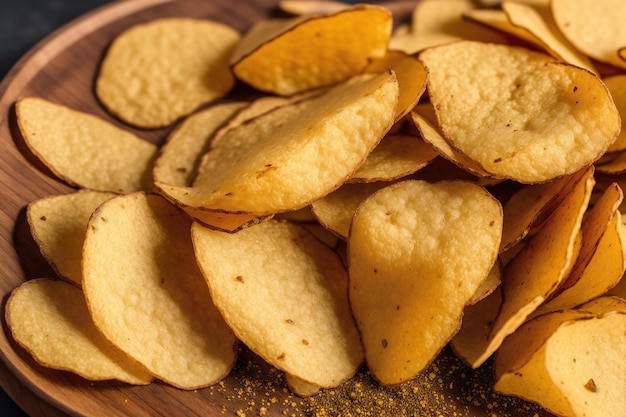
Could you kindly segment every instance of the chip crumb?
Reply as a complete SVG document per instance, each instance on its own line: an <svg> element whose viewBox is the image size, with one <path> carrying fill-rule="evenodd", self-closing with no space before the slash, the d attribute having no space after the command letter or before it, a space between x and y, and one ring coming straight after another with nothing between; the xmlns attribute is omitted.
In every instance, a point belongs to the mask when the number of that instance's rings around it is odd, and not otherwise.
<svg viewBox="0 0 626 417"><path fill-rule="evenodd" d="M593 378L590 378L584 386L588 391L593 392L597 392L597 387Z"/></svg>

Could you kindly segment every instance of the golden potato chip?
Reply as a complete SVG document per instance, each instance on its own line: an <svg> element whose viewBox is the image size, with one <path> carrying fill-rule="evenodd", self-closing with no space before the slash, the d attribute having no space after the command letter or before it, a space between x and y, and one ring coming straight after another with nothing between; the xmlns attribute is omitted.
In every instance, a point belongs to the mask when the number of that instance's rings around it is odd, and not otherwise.
<svg viewBox="0 0 626 417"><path fill-rule="evenodd" d="M488 339L480 356L469 360L475 366L480 366L497 350L505 338L521 326L526 320L556 289L559 283L563 281L573 266L577 252L577 243L583 215L586 210L594 183L592 168L582 171L571 177L566 196L554 210L543 226L505 267L502 274L502 301L499 313L490 330Z"/></svg>
<svg viewBox="0 0 626 417"><path fill-rule="evenodd" d="M300 397L309 397L314 395L318 393L322 388L318 385L309 383L296 377L289 374L285 374L285 380L290 390Z"/></svg>
<svg viewBox="0 0 626 417"><path fill-rule="evenodd" d="M38 363L46 367L69 371L89 380L105 380L114 379L136 385L145 385L151 382L152 376L145 367L134 361L104 338L93 324L81 290L66 282L45 278L41 278L25 282L12 291L6 306L6 320L14 339L32 355Z"/></svg>
<svg viewBox="0 0 626 417"><path fill-rule="evenodd" d="M439 155L425 142L420 137L403 134L395 134L393 135L386 135L368 156L364 162L352 176L346 182L361 182L392 181L406 176L416 172L428 164Z"/></svg>
<svg viewBox="0 0 626 417"><path fill-rule="evenodd" d="M563 280L544 304L538 308L537 313L573 308L605 293L616 285L626 270L625 241L626 237L622 232L622 221L618 208L623 199L622 189L615 183L606 189L600 198L587 213L581 227L582 235L582 247L569 275Z"/></svg>
<svg viewBox="0 0 626 417"><path fill-rule="evenodd" d="M96 116L82 112L39 98L30 97L21 99L16 104L17 121L21 133L26 143L35 156L59 178L71 185L95 190L125 193L143 190L150 190L152 186L151 169L157 150L156 146Z"/></svg>
<svg viewBox="0 0 626 417"><path fill-rule="evenodd" d="M350 7L349 3L329 0L283 0L279 2L279 7L284 11L296 15L315 15L333 13L344 10Z"/></svg>
<svg viewBox="0 0 626 417"><path fill-rule="evenodd" d="M318 222L344 240L348 238L349 230L352 219L356 210L363 200L375 192L390 184L386 182L374 182L372 183L347 183L343 185L337 190L318 200L314 201L311 205L312 211Z"/></svg>
<svg viewBox="0 0 626 417"><path fill-rule="evenodd" d="M395 118L396 122L409 113L415 106L425 91L428 72L422 63L415 57L400 51L396 51L390 50L381 58L373 60L365 69L365 72L372 73L381 73L390 69L394 71L398 80L399 90L399 98Z"/></svg>
<svg viewBox="0 0 626 417"><path fill-rule="evenodd" d="M199 167L202 155L208 151L212 140L217 131L239 111L247 104L242 102L235 102L215 105L188 117L170 133L165 144L161 148L154 164L153 173L154 181L181 186L187 186L191 185Z"/></svg>
<svg viewBox="0 0 626 417"><path fill-rule="evenodd" d="M565 176L565 177L541 184L526 185L511 196L503 205L504 215L503 233L500 252L505 252L528 235L532 228L536 227L541 224L552 211L563 199L568 191L567 184L571 182L571 176Z"/></svg>
<svg viewBox="0 0 626 417"><path fill-rule="evenodd" d="M546 361L546 343L561 325L579 319L589 319L593 317L590 313L580 311L568 310L538 317L528 322L509 337L496 353L494 363L495 391L505 394L518 396L527 400L537 402L543 407L554 413L571 416L571 414L561 414L567 412L569 406L568 401L559 388L569 381L569 377L560 384L556 381L552 381ZM560 353L572 361L569 355L570 349ZM581 384L587 383L588 379Z"/></svg>
<svg viewBox="0 0 626 417"><path fill-rule="evenodd" d="M603 78L604 83L608 89L615 103L622 120L626 119L626 74L614 75ZM626 150L626 129L623 128L617 139L609 148L606 152L613 152Z"/></svg>
<svg viewBox="0 0 626 417"><path fill-rule="evenodd" d="M464 18L471 21L513 36L518 39L535 45L537 41L536 37L526 29L512 24L507 15L501 8L474 8L466 10L463 14Z"/></svg>
<svg viewBox="0 0 626 417"><path fill-rule="evenodd" d="M237 213L259 217L302 208L338 188L363 162L393 124L398 88L394 74L390 72L381 75L360 77L330 90L326 93L290 106L283 106L229 131L204 158L204 164L193 186L182 187L156 183L161 192L177 204L196 211Z"/></svg>
<svg viewBox="0 0 626 417"><path fill-rule="evenodd" d="M336 253L300 226L293 223L272 220L231 234L215 231L194 223L192 234L197 260L208 284L215 303L239 339L271 365L304 382L322 387L334 387L355 374L363 359L363 353L357 330L350 312L347 296L347 272Z"/></svg>
<svg viewBox="0 0 626 417"><path fill-rule="evenodd" d="M224 24L212 20L184 18L163 18L133 26L117 36L107 51L96 78L96 93L101 102L110 112L129 124L145 128L156 128L166 126L197 109L200 105L222 97L234 87L235 81L229 67L229 59L240 39L240 33Z"/></svg>
<svg viewBox="0 0 626 417"><path fill-rule="evenodd" d="M392 14L385 8L373 5L361 4L329 14L259 22L243 37L231 59L232 70L237 78L259 90L282 95L289 95L319 87L333 85L362 72L371 59L383 56L386 51L392 28Z"/></svg>
<svg viewBox="0 0 626 417"><path fill-rule="evenodd" d="M502 266L499 258L494 264L491 269L487 277L481 284L468 303L468 306L473 305L481 301L492 293L500 286L501 282Z"/></svg>
<svg viewBox="0 0 626 417"><path fill-rule="evenodd" d="M541 316L527 324L524 334L506 341L496 359L496 390L505 394L516 395L538 403L556 415L578 417L594 415L621 415L626 407L626 389L622 381L626 367L622 358L626 351L626 314L615 310L612 314L598 314L589 318L590 313L570 310ZM524 350L531 352L519 354ZM534 343L529 344L529 337Z"/></svg>
<svg viewBox="0 0 626 417"><path fill-rule="evenodd" d="M117 194L93 191L82 190L75 193L47 197L28 203L26 214L31 233L38 245L42 254L60 276L81 287L82 279L81 263L82 257L82 249L89 219L94 210L102 203Z"/></svg>
<svg viewBox="0 0 626 417"><path fill-rule="evenodd" d="M432 106L428 104L418 105L411 114L412 121L418 129L423 139L433 147L439 155L472 174L479 177L487 177L490 175L478 164L453 148L445 139L437 124L436 115Z"/></svg>
<svg viewBox="0 0 626 417"><path fill-rule="evenodd" d="M424 181L406 180L389 186L373 194L360 205L353 219L348 240L348 254L350 281L349 292L351 305L364 346L367 364L373 376L383 385L397 384L412 378L429 364L459 329L463 310L486 278L496 261L502 226L502 209L499 202L483 188L469 182L449 181L432 184Z"/></svg>
<svg viewBox="0 0 626 417"><path fill-rule="evenodd" d="M590 57L602 62L608 63L617 67L626 68L626 62L619 57L618 50L626 45L626 27L623 23L626 19L626 10L621 0L604 0L600 1L590 0L578 0L574 2L566 0L552 0L550 6L554 19L559 29L572 44Z"/></svg>
<svg viewBox="0 0 626 417"><path fill-rule="evenodd" d="M463 39L469 39L488 42L504 42L504 38L497 32L463 19L463 13L475 7L475 3L470 0L422 0L417 3L412 13L410 30L406 33L395 33L390 42L389 48L402 50L409 54L413 54L433 46L445 44Z"/></svg>
<svg viewBox="0 0 626 417"><path fill-rule="evenodd" d="M601 296L590 301L582 305L576 309L586 311L599 315L610 314L617 311L617 312L626 313L626 299L620 297L614 296Z"/></svg>
<svg viewBox="0 0 626 417"><path fill-rule="evenodd" d="M153 375L178 388L191 389L207 386L220 380L230 371L236 360L236 338L213 304L208 288L196 263L190 234L191 220L161 196L142 193L135 193L107 200L94 214L90 220L83 251L83 289L89 310L96 326L112 343L149 369Z"/></svg>
<svg viewBox="0 0 626 417"><path fill-rule="evenodd" d="M587 69L592 72L597 73L597 71L587 56L576 49L563 35L554 21L548 3L531 5L520 3L516 1L504 1L501 6L510 21L513 25L529 32L534 43L556 58L577 66Z"/></svg>

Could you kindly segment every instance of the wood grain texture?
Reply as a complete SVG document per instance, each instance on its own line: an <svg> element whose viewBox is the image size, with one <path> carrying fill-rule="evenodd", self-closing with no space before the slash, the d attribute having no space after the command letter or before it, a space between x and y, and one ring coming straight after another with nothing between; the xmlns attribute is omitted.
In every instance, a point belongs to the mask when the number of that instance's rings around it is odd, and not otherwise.
<svg viewBox="0 0 626 417"><path fill-rule="evenodd" d="M9 293L24 280L55 275L40 254L30 235L25 219L25 207L32 200L50 195L74 191L46 173L30 155L20 140L15 121L14 102L22 96L38 96L98 115L129 130L156 144L162 144L169 129L149 130L131 129L110 116L99 104L93 92L94 79L101 59L111 40L123 30L135 24L166 16L186 16L218 20L244 32L254 20L277 15L276 0L132 0L115 2L82 17L57 31L35 46L9 73L0 85L0 139L2 150L0 158L0 284L3 311ZM259 415L261 408L266 407L266 416L315 415L330 403L310 401L292 396L287 392L281 375L242 346L237 367L223 382L213 387L194 391L183 391L159 382L146 386L136 387L116 382L90 382L72 374L43 368L13 342L4 321L0 335L0 384L23 409L33 416L108 416L115 415L152 416L235 415L240 410L249 416ZM439 402L443 415L450 415L491 416L486 406L494 401L489 390L490 375L488 370L476 377L447 351L432 369L416 379L421 391L406 413L432 416L432 408L424 408L423 403ZM537 408L518 402L511 405L508 411L518 416L544 415ZM429 372L446 368L442 383L432 383ZM376 391L375 395L401 396L399 391ZM467 397L478 399L487 392L486 397L475 405ZM335 407L336 413L326 409L324 415L342 415ZM368 373L364 370L360 374L366 381ZM249 93L243 88L238 92L243 96ZM410 10L405 2L404 13ZM354 384L343 390L354 389Z"/></svg>

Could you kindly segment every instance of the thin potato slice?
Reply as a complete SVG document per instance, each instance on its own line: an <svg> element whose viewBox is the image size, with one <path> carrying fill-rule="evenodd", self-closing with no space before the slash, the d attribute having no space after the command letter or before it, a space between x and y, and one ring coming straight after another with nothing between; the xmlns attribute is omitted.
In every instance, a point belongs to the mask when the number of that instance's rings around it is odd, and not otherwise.
<svg viewBox="0 0 626 417"><path fill-rule="evenodd" d="M134 361L104 338L93 324L81 290L67 282L45 278L27 281L12 291L6 306L6 321L15 340L31 354L43 366L72 372L89 380L105 380L114 379L136 385L145 385L150 383L153 378L146 368Z"/></svg>
<svg viewBox="0 0 626 417"><path fill-rule="evenodd" d="M543 226L511 261L506 266L502 275L502 295L503 299L499 313L490 330L489 337L485 342L482 354L476 358L471 358L470 362L475 366L480 366L497 350L505 338L517 330L526 320L556 289L569 273L576 258L577 250L577 242L584 212L586 211L594 183L592 168L582 171L576 175L572 176L565 199L554 210Z"/></svg>
<svg viewBox="0 0 626 417"><path fill-rule="evenodd" d="M504 38L499 33L488 28L482 27L463 19L463 13L476 6L472 0L423 0L417 3L412 14L411 27L407 34L396 34L390 41L390 49L399 49L411 54L421 51L432 46L445 44L463 39L469 39L487 42L503 42Z"/></svg>
<svg viewBox="0 0 626 417"><path fill-rule="evenodd" d="M197 109L200 105L223 97L235 86L235 80L229 68L229 59L240 38L239 32L224 24L212 20L184 18L163 18L134 26L118 35L108 49L100 67L96 82L96 94L102 103L110 112L129 124L145 128L156 128L166 126Z"/></svg>
<svg viewBox="0 0 626 417"><path fill-rule="evenodd" d="M389 183L383 182L374 182L372 183L347 183L343 185L338 189L321 199L314 201L311 205L312 211L318 222L344 240L348 239L349 230L352 219L359 205L368 197L376 191L389 185Z"/></svg>
<svg viewBox="0 0 626 417"><path fill-rule="evenodd" d="M233 234L224 233L205 228L196 223L191 231L197 260L208 284L215 303L239 339L270 364L299 380L322 387L335 387L355 374L363 359L363 353L357 330L350 312L347 297L347 271L334 251L297 224L272 220Z"/></svg>
<svg viewBox="0 0 626 417"><path fill-rule="evenodd" d="M426 84L428 73L423 64L415 57L400 51L396 51L390 50L383 57L372 61L364 70L368 73L381 73L391 69L396 73L400 92L395 119L397 122L410 112L416 105L426 89Z"/></svg>
<svg viewBox="0 0 626 417"><path fill-rule="evenodd" d="M33 201L28 205L26 214L31 233L38 245L42 254L60 276L79 286L82 284L82 274L81 265L83 244L90 216L99 205L117 194L83 190L78 192L69 194L52 196Z"/></svg>
<svg viewBox="0 0 626 417"><path fill-rule="evenodd" d="M592 317L590 312L570 310L541 316L527 324L520 332L505 343L496 358L496 390L506 394L519 396L538 403L551 412L563 416L580 417L592 415L620 415L626 407L626 390L622 381L626 367L622 359L626 351L626 314L612 308L609 312L598 312ZM607 307L616 303L608 303ZM529 353L521 353L522 349Z"/></svg>
<svg viewBox="0 0 626 417"><path fill-rule="evenodd" d="M151 167L157 152L156 146L96 116L39 98L30 97L21 99L16 103L16 112L19 129L26 143L35 156L59 178L73 186L96 190L123 193L152 189Z"/></svg>
<svg viewBox="0 0 626 417"><path fill-rule="evenodd" d="M213 304L208 288L196 263L190 236L191 220L161 196L142 193L135 193L108 200L95 212L90 221L83 252L83 288L89 309L96 326L112 343L149 369L153 375L174 386L183 389L195 389L213 384L228 374L236 359L236 338Z"/></svg>
<svg viewBox="0 0 626 417"><path fill-rule="evenodd" d="M449 181L432 184L423 181L409 180L391 185L373 194L359 206L353 220L348 241L348 255L350 279L349 292L352 309L361 333L368 366L376 380L385 385L398 384L413 377L428 365L459 329L463 310L486 278L496 261L502 226L502 210L499 202L484 189L470 182Z"/></svg>
<svg viewBox="0 0 626 417"><path fill-rule="evenodd" d="M622 1L618 0L578 0L574 2L567 0L552 0L550 5L554 19L559 29L570 42L580 50L593 59L626 69L626 62L619 57L618 50L626 45L626 27L624 23L626 19L626 10Z"/></svg>
<svg viewBox="0 0 626 417"><path fill-rule="evenodd" d="M615 75L603 78L604 83L608 89L616 105L622 119L622 120L626 119L626 74L619 75ZM617 139L609 148L606 152L614 152L626 150L626 129L623 128Z"/></svg>
<svg viewBox="0 0 626 417"><path fill-rule="evenodd" d="M481 8L468 9L463 14L464 18L477 23L513 36L528 43L537 45L537 38L527 30L521 27L512 24L507 15L502 9L489 8L485 9Z"/></svg>
<svg viewBox="0 0 626 417"><path fill-rule="evenodd" d="M232 70L238 79L262 91L283 95L290 95L316 88L335 84L362 72L371 59L381 57L385 54L392 29L392 15L387 9L378 6L361 4L326 15L297 17L292 19L262 22L255 25L244 37L235 51L231 59Z"/></svg>
<svg viewBox="0 0 626 417"><path fill-rule="evenodd" d="M425 142L420 137L403 134L396 134L394 135L386 135L358 169L346 182L364 182L387 181L396 180L414 173L427 165L439 155Z"/></svg>
<svg viewBox="0 0 626 417"><path fill-rule="evenodd" d="M615 183L606 190L586 215L582 225L582 245L581 250L568 277L563 281L546 302L537 310L537 314L544 312L573 308L604 294L616 285L626 271L625 247L621 216L618 208L623 199L622 189Z"/></svg>
<svg viewBox="0 0 626 417"><path fill-rule="evenodd" d="M576 49L563 35L554 21L548 4L538 5L531 5L520 3L516 1L504 1L501 6L511 23L515 26L528 31L535 40L534 43L556 58L577 66L584 68L594 73L598 72L587 56Z"/></svg>
<svg viewBox="0 0 626 417"><path fill-rule="evenodd" d="M215 105L188 117L170 133L165 144L160 150L159 154L154 164L153 173L154 181L181 186L187 186L191 185L199 167L202 155L208 151L212 140L217 131L248 103L242 102Z"/></svg>
<svg viewBox="0 0 626 417"><path fill-rule="evenodd" d="M421 53L420 58L429 70L428 92L437 114L441 130L451 146L479 164L486 171L494 176L511 179L524 183L539 183L576 172L598 159L615 140L620 130L621 120L610 94L599 78L584 69L556 61L547 55L516 47L467 41L461 41L453 44L431 48ZM465 62L463 66L458 65L459 60Z"/></svg>
<svg viewBox="0 0 626 417"><path fill-rule="evenodd" d="M379 75L360 77L313 98L290 106L280 107L253 120L229 131L206 156L200 173L192 187L180 187L156 183L162 193L177 204L200 211L239 213L259 217L302 208L338 188L363 162L392 126L399 88L392 72Z"/></svg>

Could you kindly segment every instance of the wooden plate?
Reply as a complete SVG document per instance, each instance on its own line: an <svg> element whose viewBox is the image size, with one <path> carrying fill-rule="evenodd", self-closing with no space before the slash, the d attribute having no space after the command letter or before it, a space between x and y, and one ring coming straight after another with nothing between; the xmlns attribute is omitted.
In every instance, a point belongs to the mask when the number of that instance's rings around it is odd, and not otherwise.
<svg viewBox="0 0 626 417"><path fill-rule="evenodd" d="M288 393L281 373L267 365L243 346L236 369L221 383L203 390L183 391L158 382L147 386L135 387L115 382L90 382L69 373L47 369L36 364L29 355L14 343L4 321L0 338L0 349L3 361L0 365L0 384L23 409L33 416L85 415L90 416L130 415L135 416L248 415L287 416L296 415L340 415L355 414L358 407L364 415L448 415L468 416L513 415L521 417L546 414L526 403L497 396L491 390L491 375L488 367L476 372L467 368L446 349L429 369L410 383L395 388L383 388L376 385L364 369L352 380L335 390L330 390L310 399L302 399ZM2 149L0 164L0 184L3 195L0 201L0 288L3 308L9 293L25 280L54 274L42 257L32 239L25 221L25 207L30 201L49 195L74 191L43 172L25 150L16 133L14 103L21 96L38 96L95 114L116 123L98 103L93 93L94 76L103 53L114 36L134 24L166 16L189 16L219 20L244 32L253 21L276 14L274 0L134 0L117 2L79 18L42 41L17 64L0 85L0 138ZM165 129L150 131L130 129L140 136L155 143L162 143L169 130Z"/></svg>

